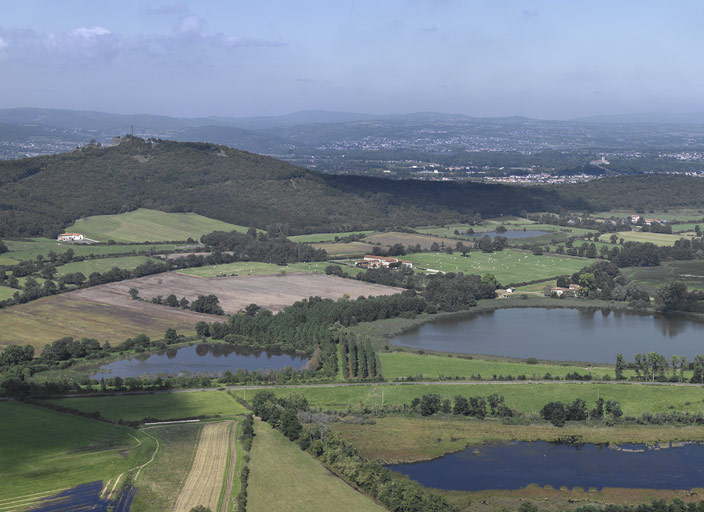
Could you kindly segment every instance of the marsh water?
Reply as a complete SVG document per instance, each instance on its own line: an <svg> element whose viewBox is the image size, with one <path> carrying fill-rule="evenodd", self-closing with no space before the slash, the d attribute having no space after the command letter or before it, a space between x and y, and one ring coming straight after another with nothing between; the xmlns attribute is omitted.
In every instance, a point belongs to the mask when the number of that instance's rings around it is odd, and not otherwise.
<svg viewBox="0 0 704 512"><path fill-rule="evenodd" d="M167 349L156 353L140 354L128 359L114 361L101 367L91 378L95 379L115 377L131 377L206 373L214 375L219 375L228 370L234 373L239 369L254 370L277 370L289 365L298 370L308 361L308 357L286 353L255 350L222 344L199 344L173 349Z"/></svg>
<svg viewBox="0 0 704 512"><path fill-rule="evenodd" d="M482 354L521 358L533 357L551 360L614 363L617 353L622 353L627 360L632 360L635 354L654 351L669 357L673 355L686 356L690 361L697 355L704 355L704 323L677 316L628 314L610 310L519 308L483 312L459 319L446 319L423 325L419 328L394 338L392 343L420 349L473 354Z"/></svg>
<svg viewBox="0 0 704 512"><path fill-rule="evenodd" d="M407 464L388 465L389 469L400 472L428 487L450 490L476 491L486 489L519 489L531 484L545 485L588 488L593 486L599 489L606 487L663 489L689 489L702 486L704 479L704 445L692 444L655 450L641 445L623 446L618 451L602 445L588 444L579 445L542 442L517 442L469 447L459 452L429 461Z"/></svg>

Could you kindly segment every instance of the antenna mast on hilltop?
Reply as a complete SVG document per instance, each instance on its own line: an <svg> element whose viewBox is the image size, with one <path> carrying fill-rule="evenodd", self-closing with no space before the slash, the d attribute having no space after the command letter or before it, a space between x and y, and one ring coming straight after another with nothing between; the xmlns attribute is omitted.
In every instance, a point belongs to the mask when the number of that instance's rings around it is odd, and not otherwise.
<svg viewBox="0 0 704 512"><path fill-rule="evenodd" d="M134 135L134 126L132 123L131 128L131 135Z"/></svg>

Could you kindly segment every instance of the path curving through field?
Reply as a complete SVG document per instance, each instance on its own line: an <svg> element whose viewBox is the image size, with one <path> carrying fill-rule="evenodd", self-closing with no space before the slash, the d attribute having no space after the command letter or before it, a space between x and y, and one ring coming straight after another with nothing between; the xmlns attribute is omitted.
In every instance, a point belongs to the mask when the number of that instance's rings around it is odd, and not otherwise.
<svg viewBox="0 0 704 512"><path fill-rule="evenodd" d="M199 440L197 451L189 474L176 501L175 512L188 512L193 508L201 505L216 511L226 471L230 438L233 421L204 424Z"/></svg>

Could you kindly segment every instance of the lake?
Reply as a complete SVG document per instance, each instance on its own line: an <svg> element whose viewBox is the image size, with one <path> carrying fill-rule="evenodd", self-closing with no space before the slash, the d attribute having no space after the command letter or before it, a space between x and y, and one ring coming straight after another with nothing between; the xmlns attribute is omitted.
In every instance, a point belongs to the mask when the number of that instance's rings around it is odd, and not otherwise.
<svg viewBox="0 0 704 512"><path fill-rule="evenodd" d="M489 232L479 232L469 235L473 238L481 238L485 235L488 235L492 239L497 236L502 236L508 239L517 239L533 237L539 236L550 233L546 231L526 230L527 231L518 230L516 231L507 231L503 233Z"/></svg>
<svg viewBox="0 0 704 512"><path fill-rule="evenodd" d="M587 488L594 487L600 489L604 487L665 489L689 489L701 486L704 479L704 445L692 444L656 450L640 445L632 445L621 447L629 451L615 450L603 445L587 444L582 445L541 442L514 442L502 444L490 444L474 447L430 461L407 464L387 465L389 469L400 472L428 487L450 490L476 491L486 489L520 489L530 484Z"/></svg>
<svg viewBox="0 0 704 512"><path fill-rule="evenodd" d="M179 348L168 349L154 353L137 355L128 359L117 360L100 367L97 373L91 376L92 379L119 377L123 378L130 377L169 375L207 373L218 375L228 370L234 373L239 369L253 370L277 370L287 366L298 369L307 363L308 357L292 354L255 350L223 344L198 344Z"/></svg>
<svg viewBox="0 0 704 512"><path fill-rule="evenodd" d="M622 353L627 360L633 360L635 353L659 352L668 358L672 355L686 356L690 361L697 355L704 355L704 323L676 316L632 314L608 310L576 309L514 308L478 313L462 319L446 319L423 325L419 328L394 338L391 343L420 349L475 354L482 354L521 358L534 357L548 360L614 363L617 353Z"/></svg>

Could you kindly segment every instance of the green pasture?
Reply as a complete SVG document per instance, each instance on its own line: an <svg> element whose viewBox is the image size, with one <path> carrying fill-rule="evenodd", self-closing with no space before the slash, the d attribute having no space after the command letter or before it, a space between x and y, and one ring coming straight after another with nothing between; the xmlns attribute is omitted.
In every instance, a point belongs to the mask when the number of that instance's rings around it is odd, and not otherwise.
<svg viewBox="0 0 704 512"><path fill-rule="evenodd" d="M236 262L232 263L210 266L197 267L179 270L179 273L200 277L223 277L227 276L270 275L283 274L306 273L312 272L321 273L325 273L325 269L332 263L326 262L296 263L285 265L280 265L257 262ZM346 272L352 275L358 274L363 269L338 265Z"/></svg>
<svg viewBox="0 0 704 512"><path fill-rule="evenodd" d="M364 230L360 231L339 232L329 233L321 233L289 236L288 239L298 243L333 242L336 238L340 238L357 234L369 235L375 232L370 230Z"/></svg>
<svg viewBox="0 0 704 512"><path fill-rule="evenodd" d="M114 215L93 216L78 220L72 225L66 228L66 232L74 232L81 233L85 237L99 241L134 242L183 240L190 238L198 241L201 236L216 230L246 232L248 228L220 221L192 213L169 213L141 208L130 212Z"/></svg>
<svg viewBox="0 0 704 512"><path fill-rule="evenodd" d="M678 240L682 238L693 238L690 236L684 236L681 234L674 234L656 233L636 231L625 231L616 233L619 238L623 238L625 242L631 241L636 242L643 242L641 243L649 242L659 246L672 246Z"/></svg>
<svg viewBox="0 0 704 512"><path fill-rule="evenodd" d="M57 267L57 278L67 274L81 272L87 277L94 272L104 273L115 267L122 269L132 270L138 266L147 262L156 260L145 256L124 256L126 257L102 258L73 262Z"/></svg>
<svg viewBox="0 0 704 512"><path fill-rule="evenodd" d="M355 256L360 257L366 254L371 254L375 246L367 243L354 241L356 242L345 242L313 243L312 246L317 249L324 249L330 257L351 257ZM382 249L387 249L387 247L382 247Z"/></svg>
<svg viewBox="0 0 704 512"><path fill-rule="evenodd" d="M37 238L29 240L4 240L10 251L0 255L0 265L14 265L21 261L35 260L38 255L46 256L51 252L62 254L71 249L76 256L89 257L95 255L100 255L135 253L152 250L157 251L185 251L200 247L195 244L159 244L137 245L96 245L74 244L42 238Z"/></svg>
<svg viewBox="0 0 704 512"><path fill-rule="evenodd" d="M485 253L478 251L472 251L466 259L459 253L448 254L443 252L431 253L420 253L407 255L403 258L411 261L420 267L445 272L463 272L469 274L479 274L490 273L494 274L498 281L504 285L549 278L574 273L589 264L589 260L577 258L562 257L546 254L542 256L535 256L530 253L512 250L504 250L492 253Z"/></svg>
<svg viewBox="0 0 704 512"><path fill-rule="evenodd" d="M496 394L504 396L506 405L524 413L538 413L546 403L553 401L571 402L577 398L584 399L591 408L598 398L617 401L621 406L625 415L639 415L645 412L664 412L672 409L680 411L704 412L704 387L676 387L664 385L631 384L625 383L524 383L518 382L503 384L489 383L467 384L391 384L383 385L373 384L361 386L300 388L294 391L304 394L312 406L337 410L357 409L361 406L371 408L380 407L383 399L385 404L398 406L409 403L415 398L419 398L424 394L434 393L451 400L457 395L469 397ZM275 389L276 396L285 396L294 390L289 389ZM232 391L241 397L243 391Z"/></svg>
<svg viewBox="0 0 704 512"><path fill-rule="evenodd" d="M247 512L293 511L318 512L337 510L380 512L385 509L357 491L327 469L318 461L264 422L255 419L255 435L251 452L250 472L247 490L248 497Z"/></svg>
<svg viewBox="0 0 704 512"><path fill-rule="evenodd" d="M193 392L161 393L137 395L125 395L48 400L48 402L86 412L98 412L103 416L112 420L138 421L147 418L154 418L160 420L169 420L196 417L202 415L208 417L223 416L230 417L247 412L243 406L223 391L195 391Z"/></svg>
<svg viewBox="0 0 704 512"><path fill-rule="evenodd" d="M119 475L148 461L155 449L155 443L152 438L138 431L97 421L52 411L34 406L12 402L0 402L0 482L0 510L11 510L27 506L27 502L18 502L23 497L36 497L42 493L49 495L79 484L100 480L105 484Z"/></svg>
<svg viewBox="0 0 704 512"><path fill-rule="evenodd" d="M700 229L704 227L704 223L701 219L697 222L695 222L676 224L671 225L673 233L682 233L695 232L695 227L700 225Z"/></svg>
<svg viewBox="0 0 704 512"><path fill-rule="evenodd" d="M382 373L386 379L392 379L421 376L425 378L452 378L457 377L469 379L473 375L480 375L484 379L491 379L493 375L512 376L524 375L529 379L542 379L546 373L564 378L566 374L576 372L580 374L590 373L596 378L601 378L606 375L614 378L614 368L593 366L588 367L567 365L549 364L529 364L522 362L514 362L495 360L474 359L403 352L380 352L379 357L382 364Z"/></svg>
<svg viewBox="0 0 704 512"><path fill-rule="evenodd" d="M0 301L13 298L14 293L18 291L17 289L12 288L4 286L0 286Z"/></svg>

